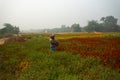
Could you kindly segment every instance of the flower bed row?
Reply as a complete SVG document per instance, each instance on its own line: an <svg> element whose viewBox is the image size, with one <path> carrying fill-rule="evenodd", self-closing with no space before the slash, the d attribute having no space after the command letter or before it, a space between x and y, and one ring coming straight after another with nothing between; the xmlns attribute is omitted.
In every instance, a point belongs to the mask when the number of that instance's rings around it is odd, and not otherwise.
<svg viewBox="0 0 120 80"><path fill-rule="evenodd" d="M100 57L101 59L102 64L109 66L113 68L120 68L120 44L119 46L120 42L120 38L101 38L95 37L97 38L76 38L66 39L60 40L60 44L61 44L58 48L59 51L66 51L74 53L78 53L84 56L87 56Z"/></svg>

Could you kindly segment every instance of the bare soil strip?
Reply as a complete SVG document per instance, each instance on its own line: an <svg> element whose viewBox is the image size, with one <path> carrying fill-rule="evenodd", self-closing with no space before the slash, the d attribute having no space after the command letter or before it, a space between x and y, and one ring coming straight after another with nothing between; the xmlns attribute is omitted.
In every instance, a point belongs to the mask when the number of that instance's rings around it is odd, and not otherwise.
<svg viewBox="0 0 120 80"><path fill-rule="evenodd" d="M3 38L1 39L0 40L0 45L3 45L8 38Z"/></svg>

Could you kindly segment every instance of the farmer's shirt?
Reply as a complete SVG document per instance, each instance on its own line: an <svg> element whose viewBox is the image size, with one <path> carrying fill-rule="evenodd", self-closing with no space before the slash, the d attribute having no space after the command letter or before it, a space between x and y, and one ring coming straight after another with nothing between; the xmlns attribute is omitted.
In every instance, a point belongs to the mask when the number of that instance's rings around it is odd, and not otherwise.
<svg viewBox="0 0 120 80"><path fill-rule="evenodd" d="M50 47L56 47L55 42L55 40L54 39L50 39Z"/></svg>

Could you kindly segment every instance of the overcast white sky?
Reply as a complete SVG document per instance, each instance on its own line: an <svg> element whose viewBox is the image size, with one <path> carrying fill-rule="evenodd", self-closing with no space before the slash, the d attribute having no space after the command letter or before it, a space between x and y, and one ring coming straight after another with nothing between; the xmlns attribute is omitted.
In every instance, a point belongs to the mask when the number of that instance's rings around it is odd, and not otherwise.
<svg viewBox="0 0 120 80"><path fill-rule="evenodd" d="M13 25L19 26L21 30L38 29L49 28L60 27L61 25L65 25L70 26L74 23L78 23L82 26L88 25L87 24L89 20L98 20L102 17L108 16L111 15L119 19L119 24L120 22L120 0L0 0L0 28L4 27L3 24L6 23L10 23Z"/></svg>

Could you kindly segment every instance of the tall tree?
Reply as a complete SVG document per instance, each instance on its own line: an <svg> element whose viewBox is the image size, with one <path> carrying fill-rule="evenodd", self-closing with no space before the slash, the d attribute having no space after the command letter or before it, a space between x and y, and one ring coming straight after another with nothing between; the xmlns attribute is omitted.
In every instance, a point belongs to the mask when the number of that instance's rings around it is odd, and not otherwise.
<svg viewBox="0 0 120 80"><path fill-rule="evenodd" d="M71 27L72 32L80 32L81 30L81 28L79 24L74 23Z"/></svg>
<svg viewBox="0 0 120 80"><path fill-rule="evenodd" d="M107 17L103 17L100 19L103 23L102 24L104 28L105 31L116 31L118 28L117 23L118 19L113 16L105 16Z"/></svg>
<svg viewBox="0 0 120 80"><path fill-rule="evenodd" d="M14 33L14 28L11 24L7 23L4 24L5 28L4 29L5 33Z"/></svg>
<svg viewBox="0 0 120 80"><path fill-rule="evenodd" d="M17 34L20 32L19 27L16 27L15 25L14 29L14 33Z"/></svg>
<svg viewBox="0 0 120 80"><path fill-rule="evenodd" d="M102 31L102 27L96 20L92 20L88 22L88 24L84 29L89 32L100 31Z"/></svg>
<svg viewBox="0 0 120 80"><path fill-rule="evenodd" d="M12 25L8 23L5 23L4 25L5 27L1 29L0 28L0 33L1 35L8 34L18 34L19 32L19 27L16 27L15 25L15 27Z"/></svg>

